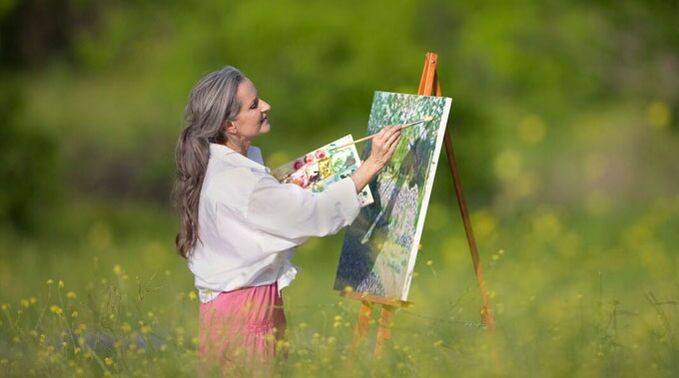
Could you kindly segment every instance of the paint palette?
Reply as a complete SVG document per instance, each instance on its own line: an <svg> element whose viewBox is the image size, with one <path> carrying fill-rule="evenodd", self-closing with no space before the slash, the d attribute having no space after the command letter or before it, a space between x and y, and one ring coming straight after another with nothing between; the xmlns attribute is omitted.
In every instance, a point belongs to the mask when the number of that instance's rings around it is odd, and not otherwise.
<svg viewBox="0 0 679 378"><path fill-rule="evenodd" d="M321 192L334 183L350 176L360 166L361 161L355 145L333 150L336 147L352 143L354 138L350 135L345 136L272 170L272 175L282 183L292 183L314 192ZM371 205L374 201L370 188L366 186L358 195L359 205L363 207Z"/></svg>

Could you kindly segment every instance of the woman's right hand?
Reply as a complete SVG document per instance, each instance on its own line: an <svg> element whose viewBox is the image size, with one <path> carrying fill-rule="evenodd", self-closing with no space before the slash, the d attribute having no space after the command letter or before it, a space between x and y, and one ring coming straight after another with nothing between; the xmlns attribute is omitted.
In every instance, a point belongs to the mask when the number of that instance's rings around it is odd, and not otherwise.
<svg viewBox="0 0 679 378"><path fill-rule="evenodd" d="M357 192L360 192L385 165L392 156L397 146L400 139L401 125L385 126L372 140L372 145L371 154L353 174L351 177L354 182Z"/></svg>
<svg viewBox="0 0 679 378"><path fill-rule="evenodd" d="M371 153L367 160L370 160L381 168L386 164L393 154L400 139L401 125L385 126L372 140L372 146Z"/></svg>

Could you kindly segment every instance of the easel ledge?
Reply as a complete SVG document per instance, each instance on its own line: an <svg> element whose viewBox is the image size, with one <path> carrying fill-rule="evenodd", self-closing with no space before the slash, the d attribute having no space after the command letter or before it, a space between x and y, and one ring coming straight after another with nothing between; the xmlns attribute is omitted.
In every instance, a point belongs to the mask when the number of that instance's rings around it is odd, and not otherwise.
<svg viewBox="0 0 679 378"><path fill-rule="evenodd" d="M340 293L340 295L346 298L376 304L374 303L395 307L407 308L415 306L413 302L399 300L395 299L391 299L365 293L356 292L352 291L345 291Z"/></svg>

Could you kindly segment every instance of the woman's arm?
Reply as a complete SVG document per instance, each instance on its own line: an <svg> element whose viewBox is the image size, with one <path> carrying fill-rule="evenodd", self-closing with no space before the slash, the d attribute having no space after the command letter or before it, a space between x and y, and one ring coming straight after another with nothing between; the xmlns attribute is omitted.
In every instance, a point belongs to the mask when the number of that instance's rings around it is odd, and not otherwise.
<svg viewBox="0 0 679 378"><path fill-rule="evenodd" d="M294 247L300 244L310 236L323 236L335 233L355 220L359 213L360 207L356 193L364 188L386 163L393 154L399 139L401 126L387 126L373 140L372 153L350 178L343 179L329 186L323 192L313 193L294 184L282 184L270 175L262 176L254 186L249 196L247 208L244 214L244 220L253 228L262 231L257 241L263 248L270 251L279 251Z"/></svg>
<svg viewBox="0 0 679 378"><path fill-rule="evenodd" d="M384 166L393 154L400 139L401 125L384 127L372 140L372 147L371 154L353 174L351 177L354 182L357 192L361 191Z"/></svg>

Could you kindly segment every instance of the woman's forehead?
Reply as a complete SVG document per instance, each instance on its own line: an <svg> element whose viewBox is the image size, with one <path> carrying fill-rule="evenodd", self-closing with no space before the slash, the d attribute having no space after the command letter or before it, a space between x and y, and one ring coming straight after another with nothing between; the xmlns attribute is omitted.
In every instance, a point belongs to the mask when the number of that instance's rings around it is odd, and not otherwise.
<svg viewBox="0 0 679 378"><path fill-rule="evenodd" d="M250 80L246 78L239 84L238 91L237 95L244 100L252 99L257 97L257 90L253 83Z"/></svg>

